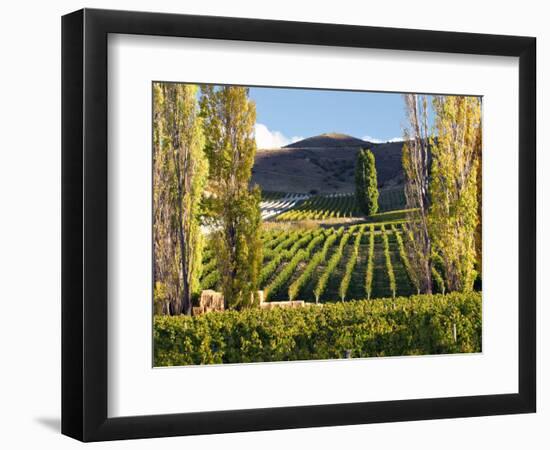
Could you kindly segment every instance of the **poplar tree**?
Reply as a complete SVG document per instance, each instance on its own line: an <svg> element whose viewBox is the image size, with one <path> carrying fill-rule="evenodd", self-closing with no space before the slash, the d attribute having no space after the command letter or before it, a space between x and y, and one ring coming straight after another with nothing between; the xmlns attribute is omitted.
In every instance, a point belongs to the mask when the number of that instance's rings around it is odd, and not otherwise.
<svg viewBox="0 0 550 450"><path fill-rule="evenodd" d="M426 96L411 94L404 94L404 100L408 123L404 130L404 142L402 152L402 164L404 170L406 205L409 210L406 232L410 237L406 242L407 256L409 260L411 269L411 275L416 282L420 293L432 294L432 268L431 257L432 247L428 221L428 213L430 205L429 190L429 181L430 157L429 150L433 140L429 127L428 114L428 100Z"/></svg>
<svg viewBox="0 0 550 450"><path fill-rule="evenodd" d="M369 216L377 213L379 208L378 201L379 196L377 178L377 174L374 155L369 149L361 149L358 154L356 163L355 176L356 197L358 205L361 210L365 215Z"/></svg>
<svg viewBox="0 0 550 450"><path fill-rule="evenodd" d="M436 96L433 101L435 112L435 125L438 138L432 149L433 158L430 188L431 204L429 215L430 234L433 244L433 251L440 255L443 265L446 284L451 291L472 291L476 274L475 267L477 258L476 245L476 231L478 224L478 185L479 151L481 128L481 106L479 98L460 96Z"/></svg>
<svg viewBox="0 0 550 450"><path fill-rule="evenodd" d="M477 170L477 211L478 223L475 234L476 240L476 270L481 276L482 270L482 143L481 120L481 98L479 99L480 105L480 132L476 134L476 138L473 142L475 149L476 157L478 165Z"/></svg>
<svg viewBox="0 0 550 450"><path fill-rule="evenodd" d="M256 150L254 128L256 117L255 104L248 97L248 89L243 87L229 86L216 87L212 86L202 86L200 101L206 140L205 150L210 166L207 205L209 219L213 230L213 240L217 253L218 269L226 307L239 309L251 306L258 301L256 293L258 289L262 259L262 248L260 236L261 215L260 210L261 193L259 187L249 187Z"/></svg>
<svg viewBox="0 0 550 450"><path fill-rule="evenodd" d="M157 312L168 314L192 314L192 295L197 292L200 275L203 243L199 220L200 206L208 170L208 164L203 152L204 140L197 100L197 86L172 83L153 83L153 198L154 274L155 301Z"/></svg>

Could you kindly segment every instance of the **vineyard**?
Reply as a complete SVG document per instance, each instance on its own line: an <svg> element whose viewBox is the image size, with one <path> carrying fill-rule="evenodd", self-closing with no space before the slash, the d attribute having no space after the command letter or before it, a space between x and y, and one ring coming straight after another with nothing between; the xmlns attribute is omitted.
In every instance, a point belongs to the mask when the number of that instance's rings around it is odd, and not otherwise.
<svg viewBox="0 0 550 450"><path fill-rule="evenodd" d="M262 193L261 209L264 223L262 236L263 254L263 263L260 274L260 287L267 301L301 300L312 303L345 302L351 300L415 295L418 290L405 249L408 236L405 225L409 217L409 210L404 209L405 199L402 187L381 189L379 199L380 211L376 214L366 217L360 212L354 194L346 193L321 194L317 195L266 191ZM215 255L212 243L204 252L200 289L221 290ZM433 275L438 292L445 292L441 275L436 271Z"/></svg>
<svg viewBox="0 0 550 450"><path fill-rule="evenodd" d="M322 359L482 352L481 327L481 294L477 292L442 295L418 295L388 299L338 302L317 307L313 305L305 308L268 310L257 308L240 311L213 312L199 316L156 316L153 323L154 343L154 366L166 366Z"/></svg>
<svg viewBox="0 0 550 450"><path fill-rule="evenodd" d="M404 243L408 237L402 219L392 222L364 223L345 226L307 229L295 228L272 229L264 232L262 237L263 247L263 264L260 276L260 287L269 301L293 300L321 303L356 299L407 296L417 293L405 249ZM220 278L216 268L215 252L208 247L203 258L203 271L200 281L201 289L218 289Z"/></svg>
<svg viewBox="0 0 550 450"><path fill-rule="evenodd" d="M257 111L269 111L270 98L281 100L291 91L284 89L264 97L259 90L275 88L167 82L154 82L152 100L153 133L152 246L154 365L159 366L436 354L481 351L482 156L481 97L402 93L403 104L383 118L393 121L403 116L403 137L380 144L337 132L298 138L279 148L266 125L258 123ZM297 112L294 93L270 114L288 116L299 129L311 130L324 94L316 89L310 115ZM341 94L325 97L327 109L342 101L341 119L348 111L357 119L361 113ZM268 102L256 110L256 101ZM310 89L300 94L305 101Z"/></svg>
<svg viewBox="0 0 550 450"><path fill-rule="evenodd" d="M265 192L263 196L262 209L264 220L288 221L321 220L360 217L362 216L353 193L336 193L319 195L301 194L287 194L279 192ZM402 188L389 188L380 190L379 204L381 212L400 210L405 207L405 197Z"/></svg>

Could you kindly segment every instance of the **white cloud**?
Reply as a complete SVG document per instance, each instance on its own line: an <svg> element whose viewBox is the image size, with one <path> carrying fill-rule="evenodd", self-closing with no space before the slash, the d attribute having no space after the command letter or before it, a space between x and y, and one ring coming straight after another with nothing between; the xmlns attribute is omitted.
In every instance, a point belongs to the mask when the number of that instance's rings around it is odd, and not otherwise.
<svg viewBox="0 0 550 450"><path fill-rule="evenodd" d="M268 127L263 124L257 123L255 125L255 138L257 147L261 149L264 148L278 148L283 147L291 143L296 142L303 139L303 137L297 136L292 137L288 138L282 133L278 131L272 131L268 129Z"/></svg>
<svg viewBox="0 0 550 450"><path fill-rule="evenodd" d="M372 136L367 135L360 138L363 140L373 143L384 143L399 142L403 141L403 137L396 137L389 139L381 139L372 137Z"/></svg>

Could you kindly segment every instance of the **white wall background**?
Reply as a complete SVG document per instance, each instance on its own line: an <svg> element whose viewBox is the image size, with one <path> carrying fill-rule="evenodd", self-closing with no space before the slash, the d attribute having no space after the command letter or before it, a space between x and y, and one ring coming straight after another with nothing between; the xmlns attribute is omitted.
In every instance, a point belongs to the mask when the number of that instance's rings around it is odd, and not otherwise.
<svg viewBox="0 0 550 450"><path fill-rule="evenodd" d="M0 336L2 360L0 375L0 443L3 448L74 448L82 445L59 434L60 408L60 15L82 7L150 10L170 12L372 25L537 36L538 56L539 243L538 274L543 279L549 261L541 255L550 249L548 235L541 232L550 219L543 207L543 199L549 196L550 183L542 181L543 169L550 167L550 157L542 151L545 118L542 109L550 107L550 97L546 88L550 80L550 33L544 3L533 0L490 2L463 0L449 4L439 1L355 2L351 0L303 2L280 0L276 2L205 0L194 2L126 0L75 2L66 1L44 2L23 1L4 3L0 19L1 46L0 87L0 201L2 216L0 223L0 253L1 295ZM550 375L550 327L545 327L550 309L543 299L550 289L539 281L538 339L539 413L532 415L511 416L386 424L134 441L96 444L94 448L179 448L183 447L238 449L255 448L270 449L310 447L318 449L342 447L445 449L484 448L514 449L520 447L541 449L550 447L550 389L545 381Z"/></svg>

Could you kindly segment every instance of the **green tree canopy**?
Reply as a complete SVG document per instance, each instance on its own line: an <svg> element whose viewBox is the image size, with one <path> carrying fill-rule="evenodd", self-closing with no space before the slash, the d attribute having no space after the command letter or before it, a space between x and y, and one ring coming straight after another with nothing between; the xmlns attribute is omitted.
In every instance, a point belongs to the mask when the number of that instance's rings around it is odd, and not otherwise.
<svg viewBox="0 0 550 450"><path fill-rule="evenodd" d="M192 295L197 291L201 267L202 239L199 221L201 200L208 172L208 163L203 151L204 140L197 102L197 86L172 83L153 83L153 216L155 303L158 311L167 314L191 314L192 306Z"/></svg>
<svg viewBox="0 0 550 450"><path fill-rule="evenodd" d="M433 244L433 250L442 260L447 285L450 291L471 291L477 274L475 268L477 260L476 243L476 231L479 222L478 209L478 176L481 138L481 100L476 97L454 96L438 96L433 99L436 118L437 139L433 145L430 190L431 204L428 217L430 233Z"/></svg>
<svg viewBox="0 0 550 450"><path fill-rule="evenodd" d="M374 155L369 149L363 149L358 152L355 173L356 198L361 211L368 216L375 214L378 210L378 198L379 196L377 178L377 174Z"/></svg>
<svg viewBox="0 0 550 450"><path fill-rule="evenodd" d="M249 184L256 151L254 128L256 116L255 105L248 97L248 88L233 86L216 87L203 85L201 99L201 114L203 118L206 141L205 151L210 165L207 206L211 224L214 230L213 238L217 251L218 268L226 307L239 309L253 305L256 301L262 258L262 248L260 236L261 213L260 208L261 193L258 187L250 188Z"/></svg>

